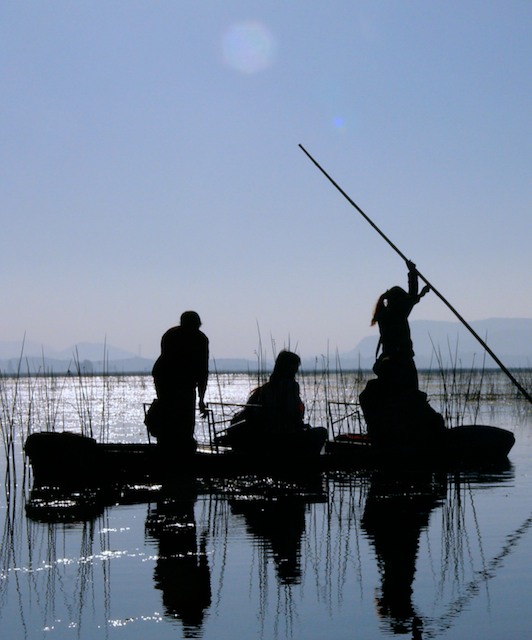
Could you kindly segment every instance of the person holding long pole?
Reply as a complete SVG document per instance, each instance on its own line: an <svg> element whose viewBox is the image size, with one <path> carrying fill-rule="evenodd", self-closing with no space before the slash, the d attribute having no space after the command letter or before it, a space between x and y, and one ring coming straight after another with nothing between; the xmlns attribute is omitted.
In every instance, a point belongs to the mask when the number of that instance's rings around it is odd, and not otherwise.
<svg viewBox="0 0 532 640"><path fill-rule="evenodd" d="M439 291L417 270L416 271L418 276L431 290L452 312L465 327L478 341L506 375L514 385L528 401L532 403L532 396L514 376L479 335L474 330L459 313ZM313 163L348 201L406 263L408 263L408 258L400 250L364 212L333 179L300 143L301 149Z"/></svg>
<svg viewBox="0 0 532 640"><path fill-rule="evenodd" d="M430 289L427 284L419 293L418 275L415 264L408 261L408 292L398 286L394 286L382 294L377 301L372 320L371 325L378 324L380 335L376 355L376 360L373 370L376 375L384 381L401 389L409 391L418 391L418 376L414 358L414 352L408 320L410 314L413 308ZM382 354L378 354L382 347Z"/></svg>

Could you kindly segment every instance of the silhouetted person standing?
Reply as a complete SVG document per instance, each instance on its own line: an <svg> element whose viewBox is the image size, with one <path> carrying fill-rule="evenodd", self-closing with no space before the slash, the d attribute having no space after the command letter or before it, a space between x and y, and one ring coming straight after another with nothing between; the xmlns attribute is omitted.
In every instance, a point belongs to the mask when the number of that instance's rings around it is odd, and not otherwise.
<svg viewBox="0 0 532 640"><path fill-rule="evenodd" d="M409 315L415 305L429 290L428 285L418 294L418 275L415 265L411 262L407 262L409 287L408 292L396 285L381 295L377 302L371 325L378 324L380 333L376 360L373 369L378 379L369 380L359 397L360 403L372 443L381 450L386 450L392 455L400 447L436 447L445 428L442 416L433 410L428 403L426 393L419 390L417 369L414 360L414 353L408 320ZM382 346L382 354L378 354Z"/></svg>
<svg viewBox="0 0 532 640"><path fill-rule="evenodd" d="M161 449L170 455L177 453L189 453L195 451L196 443L194 436L196 400L196 388L199 399L199 409L203 414L206 409L204 398L207 385L208 375L209 342L207 336L200 331L201 321L199 315L193 311L186 311L181 316L180 325L172 328L165 332L161 340L161 354L155 363L152 371L158 400L164 409L165 423L157 437Z"/></svg>
<svg viewBox="0 0 532 640"><path fill-rule="evenodd" d="M382 353L377 359L374 370L377 375L390 383L408 387L417 390L418 386L418 378L414 360L414 354L409 325L408 317L413 308L430 289L426 285L419 294L418 275L415 264L407 261L408 271L408 292L398 286L393 287L381 295L377 302L372 320L371 325L378 324L380 335L377 351L382 347Z"/></svg>

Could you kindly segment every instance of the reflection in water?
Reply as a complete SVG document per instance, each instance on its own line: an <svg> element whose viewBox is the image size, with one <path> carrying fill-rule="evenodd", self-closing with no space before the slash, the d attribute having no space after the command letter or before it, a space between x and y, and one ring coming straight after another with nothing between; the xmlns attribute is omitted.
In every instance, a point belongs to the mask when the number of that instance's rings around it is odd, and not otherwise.
<svg viewBox="0 0 532 640"><path fill-rule="evenodd" d="M205 615L211 603L211 594L210 571L206 551L206 530L198 536L194 510L197 494L190 488L178 493L163 490L157 501L155 509L149 511L146 522L147 534L158 541L158 556L154 571L154 583L156 588L162 590L162 600L166 615L182 621L184 638L200 638Z"/></svg>
<svg viewBox="0 0 532 640"><path fill-rule="evenodd" d="M250 567L253 582L257 589L257 618L260 623L260 638L291 638L294 634L294 625L297 618L294 590L303 582L302 555L308 550L303 547L303 540L307 537L306 530L308 516L311 505L327 502L327 495L321 475L298 483L271 479L253 482L247 486L236 483L228 494L231 513L236 519L244 521L247 534L254 542L254 547L258 552L258 562ZM275 572L275 580L269 580L272 559ZM274 609L269 609L269 602L275 602ZM274 599L269 598L273 592ZM256 572L253 576L253 567Z"/></svg>
<svg viewBox="0 0 532 640"><path fill-rule="evenodd" d="M286 496L279 499L258 498L251 500L229 500L233 514L244 516L247 526L248 532L259 539L266 545L265 550L270 552L273 557L279 582L284 585L297 584L301 581L301 539L305 530L305 500L299 496Z"/></svg>
<svg viewBox="0 0 532 640"><path fill-rule="evenodd" d="M376 601L377 613L386 626L383 630L396 634L411 634L412 640L421 640L426 632L431 638L448 630L477 594L481 583L489 597L488 582L493 577L502 560L517 544L532 522L532 515L514 532L509 535L501 553L488 560L485 556L473 496L472 484L491 486L506 482L514 477L509 466L491 472L449 475L445 474L373 473L361 525L375 551L381 580L380 592ZM434 602L434 611L441 608L440 614L432 617L422 614L413 603L413 589L421 533L428 529L431 513L441 506L441 566L433 572L437 581L437 598ZM474 564L474 548L481 564L470 581L465 580L465 561ZM451 596L446 606L443 602L446 582ZM470 537L474 530L478 539L474 542Z"/></svg>
<svg viewBox="0 0 532 640"><path fill-rule="evenodd" d="M305 529L305 503L300 500L288 500L274 501L257 499L253 501L231 501L231 507L234 514L244 516L246 521L249 533L263 541L272 554L275 563L277 575L281 584L298 584L301 579L301 538Z"/></svg>
<svg viewBox="0 0 532 640"><path fill-rule="evenodd" d="M32 492L24 505L8 501L3 537L0 547L0 604L9 599L9 592L14 589L18 600L17 614L6 617L3 621L3 631L6 637L32 637L32 629L49 632L74 628L80 638L91 624L90 618L97 610L103 620L110 620L110 578L107 562L111 557L109 539L108 514L91 500L84 506L79 494L69 495L65 492L51 491L48 496L43 492ZM25 508L26 518L20 518L19 506Z"/></svg>
<svg viewBox="0 0 532 640"><path fill-rule="evenodd" d="M99 492L90 490L72 492L66 489L59 488L37 487L31 491L25 505L25 510L28 517L35 522L50 523L77 523L94 521L99 516L104 513L105 501Z"/></svg>
<svg viewBox="0 0 532 640"><path fill-rule="evenodd" d="M79 638L102 637L113 626L157 624L162 600L165 618L178 623L148 629L145 637L213 638L226 635L241 617L245 636L272 638L308 637L309 619L324 625L325 635L376 637L369 632L378 625L383 636L402 634L417 640L445 635L479 594L488 594L489 583L532 526L532 516L527 517L514 532L503 526L502 548L480 537L488 531L476 503L491 509L491 487L499 487L514 477L505 470L501 474L416 475L373 473L333 474L315 484L229 481L204 488L198 497L195 487L160 491L146 511L146 503L154 499L153 493L131 509L106 507L99 516L94 504L85 512L66 496L53 495L48 502L35 492L25 506L28 519L16 515L15 505L7 511L0 555L0 616L16 631L8 637L20 637L29 619L33 628L50 628L50 637L65 637L68 628L75 628ZM137 541L139 536L150 548L157 544L158 556L147 555ZM130 589L131 575L144 576ZM374 584L379 584L377 599L372 599ZM483 601L475 606L485 616ZM375 555L379 574L375 577Z"/></svg>
<svg viewBox="0 0 532 640"><path fill-rule="evenodd" d="M391 630L396 634L412 633L412 638L421 638L421 619L415 610L412 600L414 579L420 534L428 526L430 513L442 502L446 494L446 477L438 478L431 474L421 475L375 473L372 479L361 525L374 546L381 575L381 593L377 600L378 615L387 622Z"/></svg>

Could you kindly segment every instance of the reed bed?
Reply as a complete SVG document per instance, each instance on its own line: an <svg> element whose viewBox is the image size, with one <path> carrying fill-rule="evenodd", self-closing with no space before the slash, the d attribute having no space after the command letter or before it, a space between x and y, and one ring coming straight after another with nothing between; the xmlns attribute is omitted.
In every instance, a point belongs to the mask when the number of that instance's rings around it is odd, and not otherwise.
<svg viewBox="0 0 532 640"><path fill-rule="evenodd" d="M117 377L109 374L107 353L105 349L103 374L93 375L86 365L82 363L76 351L68 375L58 375L45 367L45 359L43 354L43 365L36 373L32 372L29 362L20 356L16 372L8 374L0 371L0 437L2 442L5 462L5 475L4 482L8 489L18 476L18 451L22 451L25 440L34 431L57 431L72 430L104 442L109 439L110 407L115 398L112 397ZM23 470L27 466L23 456Z"/></svg>
<svg viewBox="0 0 532 640"><path fill-rule="evenodd" d="M110 373L107 365L103 374L92 374L76 354L69 375L57 375L43 367L37 374L31 372L28 364L21 357L15 374L0 373L0 433L5 463L5 482L7 487L17 476L23 444L32 431L76 431L104 442L109 441L111 425L122 423L136 423L135 437L141 440L147 437L143 424L142 404L153 399L153 384L150 375L122 376ZM446 424L450 427L465 423L475 423L483 406L515 400L517 391L499 371L486 369L484 361L481 367L461 368L457 348L453 350L454 358L450 366L444 366L441 353L435 352L436 368L420 372L420 380L432 406L444 416ZM298 376L302 396L306 405L305 420L314 426L326 426L332 438L342 432L364 432L365 426L357 398L374 373L362 369L343 371L338 352L333 355L328 352L316 359L312 370L302 370ZM266 381L270 372L263 345L260 341L257 356L257 371L243 374L217 372L215 364L209 383L208 398L213 410L214 426L198 420L198 432L211 430L205 441L212 439L212 429L227 426L232 416L245 402L253 387ZM519 370L518 374L524 386L532 387L532 370ZM272 355L275 360L276 343L272 340Z"/></svg>
<svg viewBox="0 0 532 640"><path fill-rule="evenodd" d="M463 424L467 416L476 422L480 409L480 404L483 393L485 373L485 358L480 369L476 369L474 361L471 367L467 369L462 368L458 355L458 345L454 352L450 352L450 366L444 366L444 361L440 350L435 348L434 351L438 366L436 374L440 384L440 410L447 426L451 427Z"/></svg>
<svg viewBox="0 0 532 640"><path fill-rule="evenodd" d="M9 492L13 482L17 475L17 436L21 446L29 434L34 420L34 412L35 408L34 395L35 387L29 373L29 366L27 367L28 375L23 377L23 360L21 354L13 384L7 384L5 376L0 374L0 434L3 446L5 459L5 473L4 482L5 488Z"/></svg>

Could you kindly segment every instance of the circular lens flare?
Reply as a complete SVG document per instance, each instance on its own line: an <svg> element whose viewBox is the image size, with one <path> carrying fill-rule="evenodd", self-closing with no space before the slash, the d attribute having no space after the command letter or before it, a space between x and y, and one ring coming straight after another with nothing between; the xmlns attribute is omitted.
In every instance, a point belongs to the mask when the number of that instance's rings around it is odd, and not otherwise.
<svg viewBox="0 0 532 640"><path fill-rule="evenodd" d="M264 26L257 22L250 21L236 24L230 27L224 35L222 42L224 61L227 65L245 74L253 74L261 71L272 65L275 49L275 41L269 30Z"/></svg>

